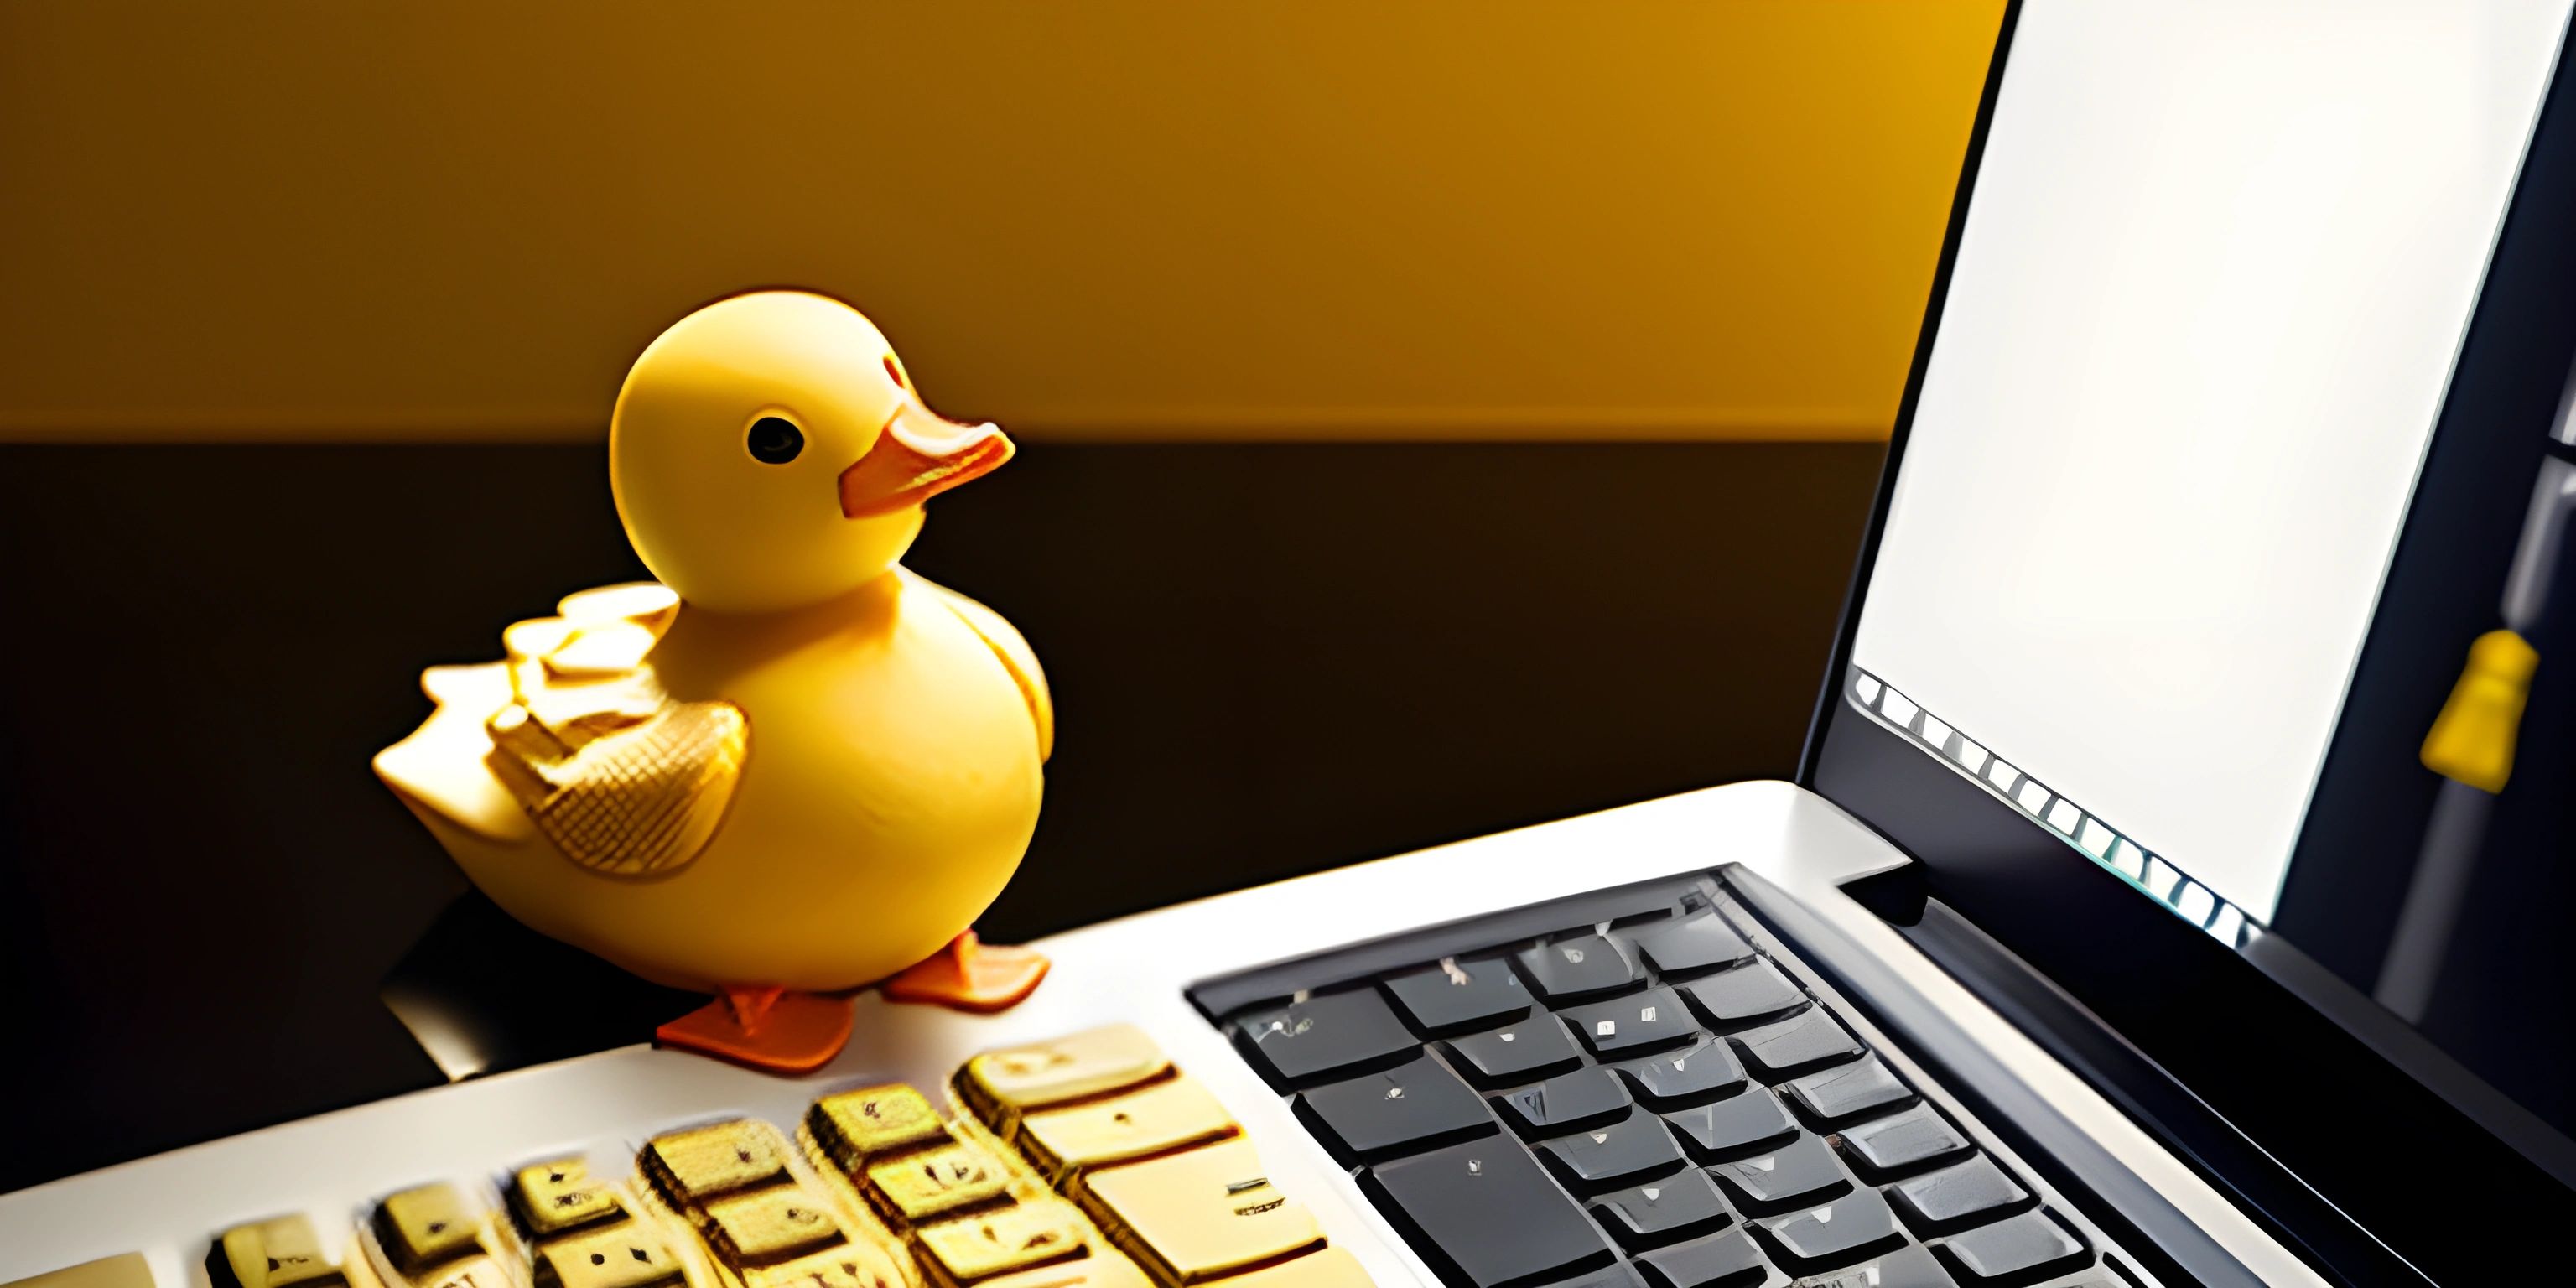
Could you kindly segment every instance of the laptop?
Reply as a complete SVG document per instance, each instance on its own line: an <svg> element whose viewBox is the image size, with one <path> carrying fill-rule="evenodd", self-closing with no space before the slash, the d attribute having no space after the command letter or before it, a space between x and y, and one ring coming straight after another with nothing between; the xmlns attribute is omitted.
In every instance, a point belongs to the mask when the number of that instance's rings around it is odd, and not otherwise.
<svg viewBox="0 0 2576 1288"><path fill-rule="evenodd" d="M2562 75L2570 1L2024 0L2006 9L1887 463L1796 780L1714 788L1173 907L1043 940L1056 971L1026 1005L985 1017L863 999L850 1048L819 1073L788 1079L642 1045L509 1070L0 1195L0 1282L59 1288L1661 1288L2007 1288L2554 1283L2576 1215L2576 799L2576 683L2562 660L2576 585L2576 76Z"/></svg>

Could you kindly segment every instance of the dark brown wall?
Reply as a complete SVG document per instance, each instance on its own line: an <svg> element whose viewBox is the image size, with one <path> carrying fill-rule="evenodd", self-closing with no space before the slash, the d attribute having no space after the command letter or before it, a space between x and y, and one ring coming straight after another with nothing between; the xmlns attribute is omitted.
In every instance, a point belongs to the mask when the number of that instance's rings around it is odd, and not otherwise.
<svg viewBox="0 0 2576 1288"><path fill-rule="evenodd" d="M1003 472L938 502L912 566L991 603L1024 628L1050 670L1062 724L1043 823L1023 872L982 925L1008 939L1572 812L1791 769L1882 449L1858 444L1033 447ZM0 451L0 677L0 947L15 1016L42 1048L8 1062L0 1096L37 1137L0 1155L0 1189L424 1084L437 1076L376 998L378 981L465 883L365 765L426 712L414 680L422 664L493 657L500 627L581 586L638 575L607 500L603 454L593 447L23 447Z"/></svg>

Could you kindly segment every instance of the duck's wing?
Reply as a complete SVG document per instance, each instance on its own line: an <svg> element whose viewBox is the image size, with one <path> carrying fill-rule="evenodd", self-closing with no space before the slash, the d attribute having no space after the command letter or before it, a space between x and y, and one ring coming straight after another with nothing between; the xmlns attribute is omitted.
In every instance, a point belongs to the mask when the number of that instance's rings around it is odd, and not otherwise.
<svg viewBox="0 0 2576 1288"><path fill-rule="evenodd" d="M486 722L513 699L506 662L479 665L432 667L421 675L422 690L436 705L429 718L409 736L376 754L371 764L381 780L408 800L474 834L495 842L524 842L537 834L521 805L484 763L493 746Z"/></svg>
<svg viewBox="0 0 2576 1288"><path fill-rule="evenodd" d="M1054 724L1050 694L1036 655L1019 631L1004 617L976 600L932 582L907 569L898 569L910 584L931 592L971 628L995 653L1018 686L1029 709L1036 731L1041 761L1051 755Z"/></svg>
<svg viewBox="0 0 2576 1288"><path fill-rule="evenodd" d="M607 875L664 875L696 858L721 822L749 752L749 722L730 702L674 702L654 677L648 655L679 609L676 596L656 583L636 583L582 592L560 602L558 616L517 622L503 632L507 661L479 667L434 668L423 685L439 706L419 731L376 757L377 772L396 790L487 840L521 841L541 834L574 862Z"/></svg>

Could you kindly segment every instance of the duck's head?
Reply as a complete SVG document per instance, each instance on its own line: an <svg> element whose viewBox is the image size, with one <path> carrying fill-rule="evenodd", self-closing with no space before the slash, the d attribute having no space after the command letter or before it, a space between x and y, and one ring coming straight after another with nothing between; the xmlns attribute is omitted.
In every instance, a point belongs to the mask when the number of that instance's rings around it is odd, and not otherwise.
<svg viewBox="0 0 2576 1288"><path fill-rule="evenodd" d="M609 438L615 504L634 548L654 575L694 606L721 612L767 612L834 599L889 571L923 524L921 502L1007 461L1013 445L995 426L950 422L927 409L883 334L855 309L824 295L768 290L725 299L690 314L661 334L634 363L617 399Z"/></svg>

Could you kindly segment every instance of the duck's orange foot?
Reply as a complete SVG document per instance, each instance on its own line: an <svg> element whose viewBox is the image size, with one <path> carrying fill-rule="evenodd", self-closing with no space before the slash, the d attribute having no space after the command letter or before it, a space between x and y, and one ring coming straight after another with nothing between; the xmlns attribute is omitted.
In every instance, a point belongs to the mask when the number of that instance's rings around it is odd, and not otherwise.
<svg viewBox="0 0 2576 1288"><path fill-rule="evenodd" d="M730 989L706 1006L660 1026L655 1033L661 1045L695 1052L769 1072L800 1075L823 1066L844 1048L853 1029L854 1001L853 997L764 989Z"/></svg>
<svg viewBox="0 0 2576 1288"><path fill-rule="evenodd" d="M963 932L939 953L885 980L881 988L888 1001L930 1003L976 1013L992 1013L1008 1009L1028 997L1045 977L1051 962L1041 954L1024 947L984 945L972 930Z"/></svg>

